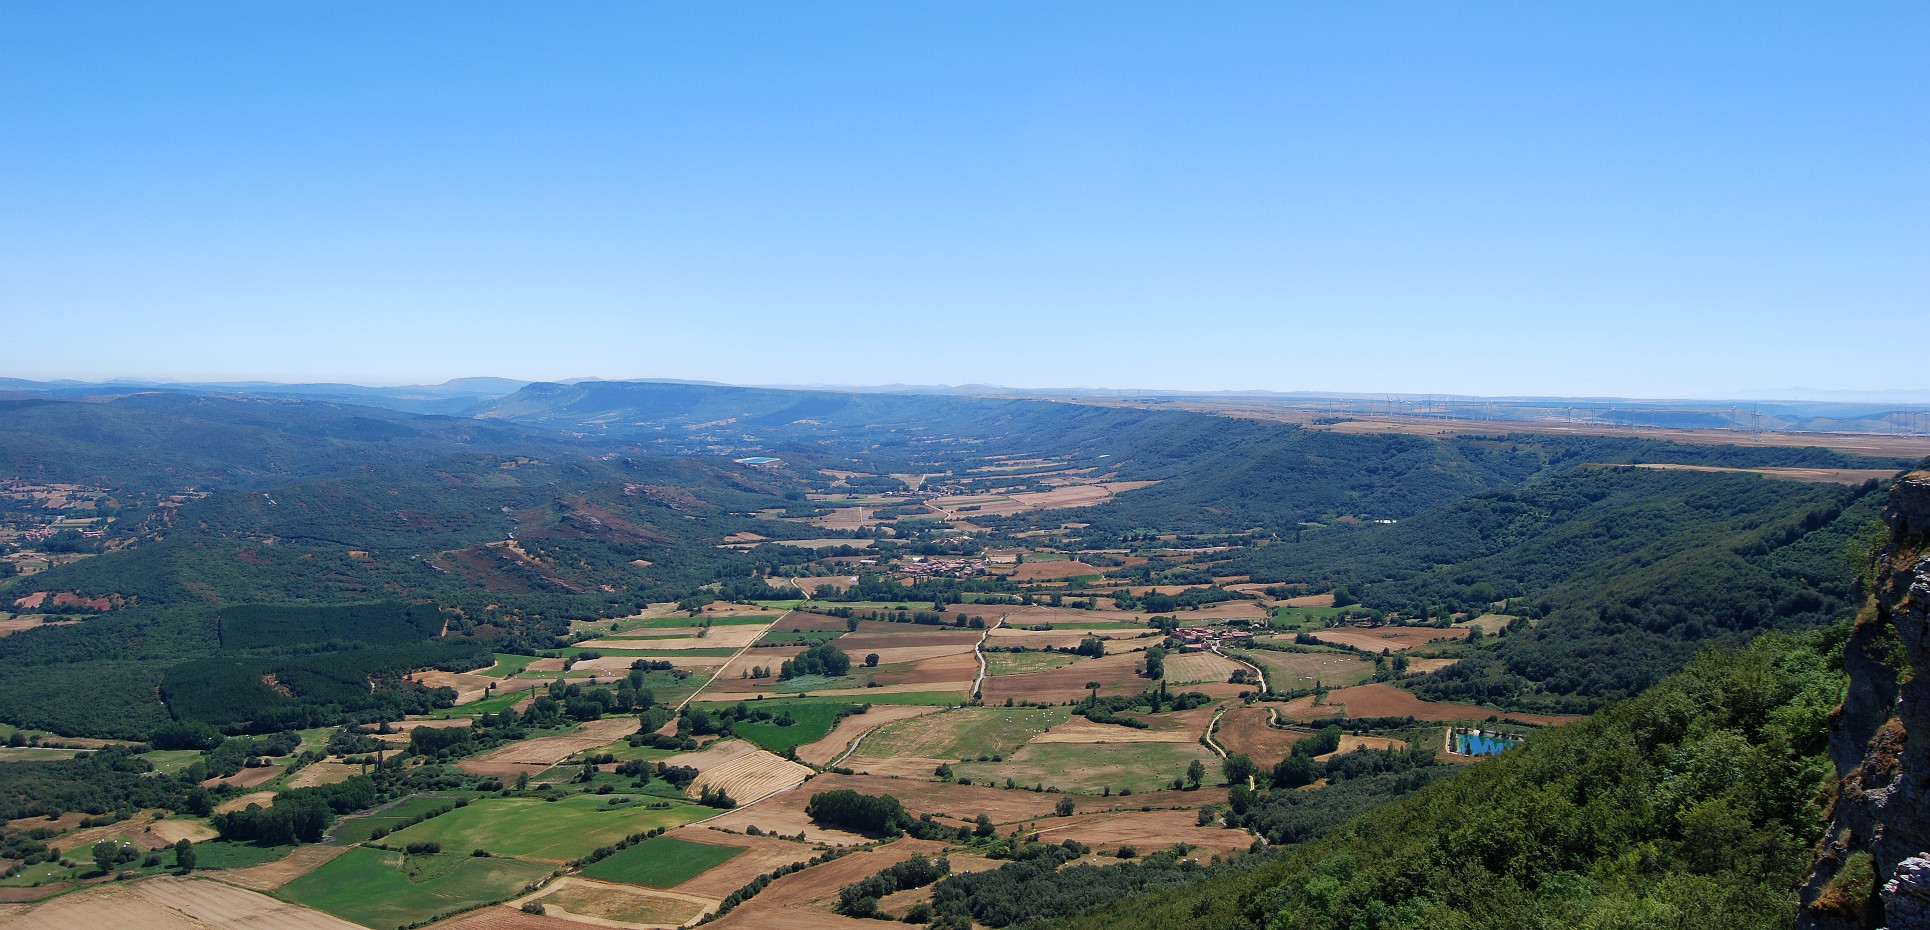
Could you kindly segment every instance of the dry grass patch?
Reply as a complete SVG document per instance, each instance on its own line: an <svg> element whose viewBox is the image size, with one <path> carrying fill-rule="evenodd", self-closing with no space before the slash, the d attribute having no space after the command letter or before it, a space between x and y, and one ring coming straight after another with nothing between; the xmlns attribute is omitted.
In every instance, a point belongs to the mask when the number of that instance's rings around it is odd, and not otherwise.
<svg viewBox="0 0 1930 930"><path fill-rule="evenodd" d="M457 767L473 774L513 778L524 771L534 775L576 753L600 747L637 731L639 725L636 718L626 716L587 722L569 734L519 741L462 761Z"/></svg>
<svg viewBox="0 0 1930 930"><path fill-rule="evenodd" d="M1389 627L1363 628L1344 627L1317 631L1310 635L1321 641L1354 648L1372 654L1384 652L1401 652L1442 640L1464 639L1467 635L1466 631L1446 630L1424 627Z"/></svg>
<svg viewBox="0 0 1930 930"><path fill-rule="evenodd" d="M823 766L828 765L840 755L861 735L889 724L936 712L941 708L922 705L874 705L869 712L845 717L824 737L817 741L797 748L797 757L808 764Z"/></svg>
<svg viewBox="0 0 1930 930"><path fill-rule="evenodd" d="M1164 661L1164 681L1173 686L1211 682L1226 682L1234 672L1243 669L1243 665L1218 654L1203 651L1170 655Z"/></svg>

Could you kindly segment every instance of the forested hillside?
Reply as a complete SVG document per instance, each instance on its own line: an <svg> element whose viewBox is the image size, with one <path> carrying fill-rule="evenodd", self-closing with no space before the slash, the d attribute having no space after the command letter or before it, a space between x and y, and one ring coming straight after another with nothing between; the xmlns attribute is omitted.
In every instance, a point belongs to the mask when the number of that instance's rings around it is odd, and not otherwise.
<svg viewBox="0 0 1930 930"><path fill-rule="evenodd" d="M1827 717L1845 689L1841 652L1847 624L1797 637L1768 636L1740 649L1710 652L1637 698L1612 706L1587 721L1537 735L1525 745L1370 813L1323 839L1285 849L1255 867L1118 901L1054 926L1115 930L1141 928L1377 928L1492 928L1649 927L1786 928L1796 913L1795 887L1807 862L1807 847L1823 825L1822 790L1833 776L1827 759Z"/></svg>

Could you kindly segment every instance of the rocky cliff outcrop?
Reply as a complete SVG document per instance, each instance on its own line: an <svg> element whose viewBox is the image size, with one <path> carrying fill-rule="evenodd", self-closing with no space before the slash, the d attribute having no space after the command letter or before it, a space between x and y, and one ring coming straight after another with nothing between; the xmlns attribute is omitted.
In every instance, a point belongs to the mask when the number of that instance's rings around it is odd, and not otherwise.
<svg viewBox="0 0 1930 930"><path fill-rule="evenodd" d="M1847 644L1845 662L1851 681L1844 703L1831 717L1831 754L1840 780L1827 834L1819 842L1814 868L1801 893L1802 911L1796 926L1821 930L1930 927L1930 471L1908 474L1893 488L1884 518L1891 534L1865 578L1870 597Z"/></svg>

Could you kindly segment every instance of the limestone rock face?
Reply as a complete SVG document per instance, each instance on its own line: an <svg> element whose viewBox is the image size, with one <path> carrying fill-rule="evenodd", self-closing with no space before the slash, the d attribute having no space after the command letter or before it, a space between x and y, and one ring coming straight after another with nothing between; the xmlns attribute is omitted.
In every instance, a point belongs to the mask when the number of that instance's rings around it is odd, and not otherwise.
<svg viewBox="0 0 1930 930"><path fill-rule="evenodd" d="M1831 755L1841 779L1829 829L1801 895L1803 907L1796 926L1821 929L1930 927L1930 532L1930 472L1907 475L1893 489L1884 517L1892 532L1891 542L1881 553L1870 601L1846 646L1845 663L1851 680L1846 700L1831 718Z"/></svg>

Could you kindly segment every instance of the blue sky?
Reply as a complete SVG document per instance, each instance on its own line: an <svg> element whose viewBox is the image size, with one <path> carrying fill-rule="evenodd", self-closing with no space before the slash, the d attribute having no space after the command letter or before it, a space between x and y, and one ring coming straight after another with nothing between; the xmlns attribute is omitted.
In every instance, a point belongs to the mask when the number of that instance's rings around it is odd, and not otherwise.
<svg viewBox="0 0 1930 930"><path fill-rule="evenodd" d="M1651 396L1730 395L1799 385L1846 390L1923 387L1921 352L1897 340L1930 309L1930 8L1920 4L540 4L20 4L0 9L0 306L9 376L425 382L460 376L701 378L743 383L914 383Z"/></svg>

